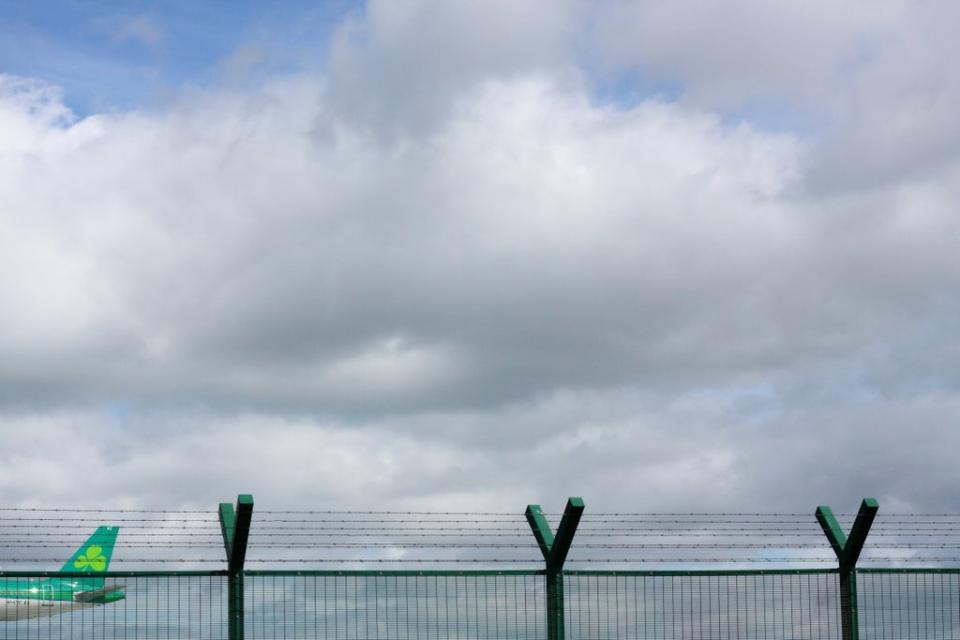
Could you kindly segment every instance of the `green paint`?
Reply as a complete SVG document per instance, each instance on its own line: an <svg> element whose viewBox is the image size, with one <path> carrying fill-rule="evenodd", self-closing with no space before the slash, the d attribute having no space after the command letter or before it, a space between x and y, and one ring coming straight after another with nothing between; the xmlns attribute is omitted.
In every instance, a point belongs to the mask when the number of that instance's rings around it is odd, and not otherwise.
<svg viewBox="0 0 960 640"><path fill-rule="evenodd" d="M846 536L836 519L830 507L821 504L816 510L815 515L834 552L839 559L843 554L846 543Z"/></svg>
<svg viewBox="0 0 960 640"><path fill-rule="evenodd" d="M552 569L558 571L562 570L571 545L585 505L580 497L570 497L566 506L547 560L548 564L548 571Z"/></svg>
<svg viewBox="0 0 960 640"><path fill-rule="evenodd" d="M862 502L849 536L845 536L830 508L826 506L819 506L815 513L817 519L838 559L838 571L839 577L842 633L843 640L859 640L859 614L857 606L857 578L856 565L879 506L875 499L865 498Z"/></svg>
<svg viewBox="0 0 960 640"><path fill-rule="evenodd" d="M231 570L242 571L245 560L253 509L253 497L248 494L242 494L238 496L232 539L228 556L228 561Z"/></svg>
<svg viewBox="0 0 960 640"><path fill-rule="evenodd" d="M235 525L235 513L233 505L229 503L220 503L218 509L218 514L227 560L229 561L233 544Z"/></svg>
<svg viewBox="0 0 960 640"><path fill-rule="evenodd" d="M549 559L554 540L554 536L549 523L543 513L540 505L532 504L526 508L525 516L530 526L544 559Z"/></svg>
<svg viewBox="0 0 960 640"><path fill-rule="evenodd" d="M556 533L552 532L550 526L539 505L532 504L527 507L525 514L545 561L547 624L548 640L563 640L565 635L564 616L563 567L574 537L580 518L585 507L583 500L578 497L570 497L568 501Z"/></svg>
<svg viewBox="0 0 960 640"><path fill-rule="evenodd" d="M83 601L95 604L104 604L125 598L122 588L95 593L104 589L105 580L104 575L108 569L120 527L101 526L84 542L64 564L60 572L27 573L23 572L3 572L0 581L0 598L68 602L76 600L79 594L91 594Z"/></svg>
<svg viewBox="0 0 960 640"><path fill-rule="evenodd" d="M118 527L100 526L84 544L80 546L66 563L61 567L61 571L74 571L84 573L101 573L107 570L119 530Z"/></svg>
<svg viewBox="0 0 960 640"><path fill-rule="evenodd" d="M254 502L251 494L239 494L236 509L229 503L220 503L218 512L228 568L228 639L233 640L242 640L244 636L244 565Z"/></svg>

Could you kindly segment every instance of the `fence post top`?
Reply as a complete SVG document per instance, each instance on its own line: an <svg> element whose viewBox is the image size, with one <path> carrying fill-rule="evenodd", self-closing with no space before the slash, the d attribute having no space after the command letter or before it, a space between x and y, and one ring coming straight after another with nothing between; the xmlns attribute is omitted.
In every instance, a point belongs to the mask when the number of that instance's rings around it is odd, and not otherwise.
<svg viewBox="0 0 960 640"><path fill-rule="evenodd" d="M817 508L815 515L837 558L842 572L848 572L854 569L865 542L871 526L879 508L877 500L873 498L863 498L849 535L845 535L829 506L822 505Z"/></svg>
<svg viewBox="0 0 960 640"><path fill-rule="evenodd" d="M228 565L231 571L239 571L243 569L247 547L254 503L253 496L249 494L239 494L237 498L236 507L231 503L225 502L219 504L218 513Z"/></svg>
<svg viewBox="0 0 960 640"><path fill-rule="evenodd" d="M540 505L532 504L528 505L525 515L546 562L548 571L561 571L573 540L580 518L585 507L583 500L579 497L569 497L555 535L542 511Z"/></svg>

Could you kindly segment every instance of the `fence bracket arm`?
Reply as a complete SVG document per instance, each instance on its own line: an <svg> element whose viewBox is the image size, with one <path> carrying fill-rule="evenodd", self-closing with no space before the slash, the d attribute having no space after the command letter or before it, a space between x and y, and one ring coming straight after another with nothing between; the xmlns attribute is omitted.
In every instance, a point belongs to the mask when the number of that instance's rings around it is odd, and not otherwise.
<svg viewBox="0 0 960 640"><path fill-rule="evenodd" d="M833 550L836 555L842 571L850 571L855 567L867 538L868 534L879 508L878 502L872 498L865 498L862 502L848 537L844 534L831 509L827 506L819 506L816 511L816 517Z"/></svg>
<svg viewBox="0 0 960 640"><path fill-rule="evenodd" d="M562 569L569 551L584 508L584 501L578 497L570 497L567 503L555 536L539 505L529 505L525 513L528 522L546 562L548 571L558 571Z"/></svg>
<svg viewBox="0 0 960 640"><path fill-rule="evenodd" d="M554 541L554 536L550 526L542 511L541 505L532 504L527 507L525 514L526 518L536 540L539 548L545 560L549 561L551 551Z"/></svg>
<svg viewBox="0 0 960 640"><path fill-rule="evenodd" d="M249 494L240 494L237 499L236 507L229 503L220 503L218 511L228 567L232 571L242 571L244 565L254 504L253 497Z"/></svg>
<svg viewBox="0 0 960 640"><path fill-rule="evenodd" d="M219 519L226 557L229 563L232 552L235 530L236 515L233 505L229 503L220 503L218 511Z"/></svg>

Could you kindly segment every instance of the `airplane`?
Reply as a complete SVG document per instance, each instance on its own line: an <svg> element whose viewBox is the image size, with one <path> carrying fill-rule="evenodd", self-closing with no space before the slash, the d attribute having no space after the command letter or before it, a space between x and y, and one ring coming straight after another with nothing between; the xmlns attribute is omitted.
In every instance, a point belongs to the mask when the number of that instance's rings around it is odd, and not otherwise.
<svg viewBox="0 0 960 640"><path fill-rule="evenodd" d="M49 577L41 580L25 578L0 578L0 621L11 621L50 616L71 611L119 601L125 598L124 585L105 586L105 579L97 574L107 571L120 527L100 526L58 571L62 572L91 574L91 577Z"/></svg>

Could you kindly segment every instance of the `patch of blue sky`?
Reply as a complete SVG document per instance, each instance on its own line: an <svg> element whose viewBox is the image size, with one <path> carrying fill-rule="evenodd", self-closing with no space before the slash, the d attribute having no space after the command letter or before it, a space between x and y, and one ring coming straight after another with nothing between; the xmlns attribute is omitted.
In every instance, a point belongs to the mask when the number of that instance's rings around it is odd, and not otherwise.
<svg viewBox="0 0 960 640"><path fill-rule="evenodd" d="M734 106L720 108L716 111L725 127L734 127L745 124L760 130L776 133L789 133L804 137L819 137L832 126L829 114L810 105L772 96L748 97ZM682 79L650 74L635 68L614 73L592 70L588 67L585 72L589 82L591 102L596 106L627 110L647 101L653 100L670 103L684 101L685 86Z"/></svg>
<svg viewBox="0 0 960 640"><path fill-rule="evenodd" d="M681 81L650 75L635 69L614 73L588 73L591 80L591 100L597 106L630 109L644 102L651 100L674 102L680 98L684 87Z"/></svg>
<svg viewBox="0 0 960 640"><path fill-rule="evenodd" d="M320 3L297 0L278 5L250 0L230 2L178 2L130 3L113 0L22 2L0 0L0 73L40 79L64 88L67 104L80 116L107 110L133 108L147 104L185 85L208 85L237 70L229 65L238 52L257 52L246 59L251 71L284 72L322 67L332 33L346 15L363 9L360 0L332 0Z"/></svg>
<svg viewBox="0 0 960 640"><path fill-rule="evenodd" d="M832 121L830 114L822 109L817 109L811 105L772 96L750 97L732 107L724 109L720 112L723 124L731 127L746 124L760 130L778 133L790 133L806 138L819 138L830 128Z"/></svg>

